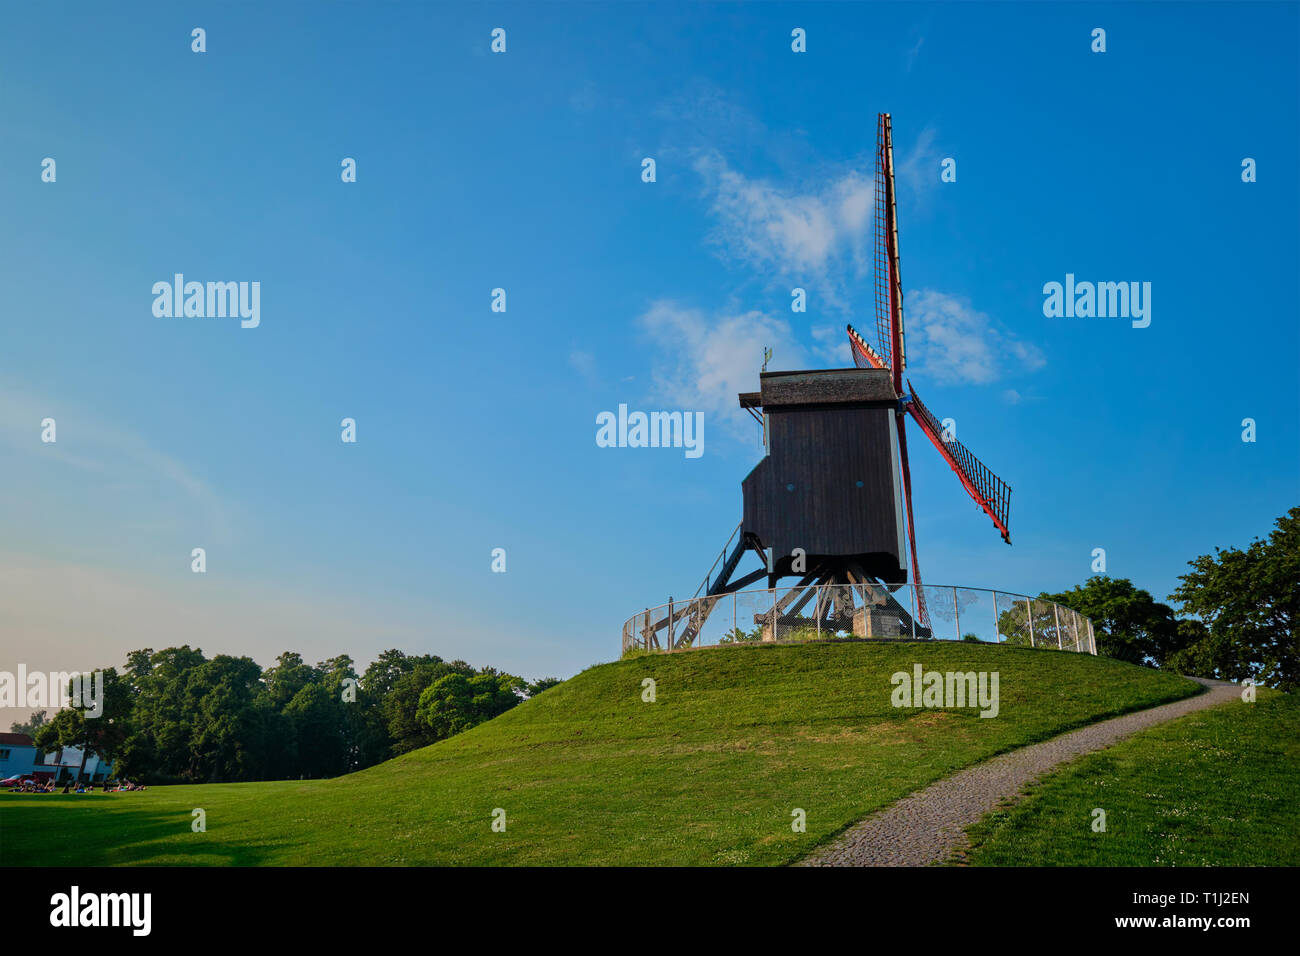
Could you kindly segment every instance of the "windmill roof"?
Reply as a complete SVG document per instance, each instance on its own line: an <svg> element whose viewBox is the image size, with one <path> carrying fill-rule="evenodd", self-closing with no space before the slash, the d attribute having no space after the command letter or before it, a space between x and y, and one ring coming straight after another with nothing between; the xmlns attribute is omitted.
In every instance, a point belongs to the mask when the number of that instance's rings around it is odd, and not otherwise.
<svg viewBox="0 0 1300 956"><path fill-rule="evenodd" d="M897 401L889 371L884 369L842 369L765 372L760 375L761 405L766 408L837 404L892 404Z"/></svg>

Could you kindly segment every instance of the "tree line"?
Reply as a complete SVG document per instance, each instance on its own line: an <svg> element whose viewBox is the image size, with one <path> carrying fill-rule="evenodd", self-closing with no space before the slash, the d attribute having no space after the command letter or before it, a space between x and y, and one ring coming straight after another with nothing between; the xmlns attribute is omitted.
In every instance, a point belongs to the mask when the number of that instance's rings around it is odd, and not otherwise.
<svg viewBox="0 0 1300 956"><path fill-rule="evenodd" d="M144 649L129 653L125 668L104 670L103 712L88 719L82 706L70 706L48 719L38 711L27 724L14 724L15 732L30 732L43 752L72 746L114 762L114 775L150 783L195 783L331 777L358 770L462 732L561 682L553 677L530 682L487 666L478 670L463 661L386 649L361 675L346 654L309 666L297 652L285 652L265 671L251 658L217 655L211 658L187 645L160 650Z"/></svg>
<svg viewBox="0 0 1300 956"><path fill-rule="evenodd" d="M1255 539L1246 549L1228 548L1194 558L1169 599L1174 606L1160 602L1128 580L1096 575L1070 591L1038 595L1092 618L1098 653L1134 663L1202 677L1238 681L1249 678L1263 685L1287 691L1300 690L1300 506L1278 518L1268 539Z"/></svg>

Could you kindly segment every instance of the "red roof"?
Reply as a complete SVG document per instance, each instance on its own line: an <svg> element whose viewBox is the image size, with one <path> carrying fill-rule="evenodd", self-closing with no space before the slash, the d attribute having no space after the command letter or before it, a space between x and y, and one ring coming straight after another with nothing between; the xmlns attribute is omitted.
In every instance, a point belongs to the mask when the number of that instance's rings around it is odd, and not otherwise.
<svg viewBox="0 0 1300 956"><path fill-rule="evenodd" d="M12 733L0 733L0 745L35 747L34 742L32 737L26 734Z"/></svg>

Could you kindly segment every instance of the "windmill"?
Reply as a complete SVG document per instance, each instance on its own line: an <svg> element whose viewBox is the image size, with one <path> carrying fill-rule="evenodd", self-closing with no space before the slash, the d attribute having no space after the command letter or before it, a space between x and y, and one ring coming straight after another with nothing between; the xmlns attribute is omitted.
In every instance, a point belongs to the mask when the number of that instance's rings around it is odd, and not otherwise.
<svg viewBox="0 0 1300 956"><path fill-rule="evenodd" d="M816 621L819 632L847 630L864 637L932 636L917 559L905 421L909 416L929 439L1009 545L1009 486L976 459L928 410L905 375L906 363L890 115L879 113L876 156L874 236L876 343L874 347L849 324L847 330L855 369L760 372L760 391L739 394L740 405L762 424L765 455L742 483L744 516L692 599L645 625L647 646L666 628L671 648L692 644L718 600L766 577L772 590L781 578L798 577L798 582L772 601L771 610L754 617L771 640L779 627ZM757 554L764 566L739 577L734 576L745 553ZM895 595L910 580L915 598L904 605Z"/></svg>

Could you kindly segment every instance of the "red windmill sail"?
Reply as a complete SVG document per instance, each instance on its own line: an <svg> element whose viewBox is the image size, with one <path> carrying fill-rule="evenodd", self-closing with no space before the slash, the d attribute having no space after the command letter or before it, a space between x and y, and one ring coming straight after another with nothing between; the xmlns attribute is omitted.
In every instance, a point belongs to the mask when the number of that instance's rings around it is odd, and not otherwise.
<svg viewBox="0 0 1300 956"><path fill-rule="evenodd" d="M951 437L944 439L944 429L921 400L909 380L908 385L912 390L907 409L956 474L971 497L988 514L1006 542L1010 543L1008 524L1010 487L969 452L962 443Z"/></svg>

